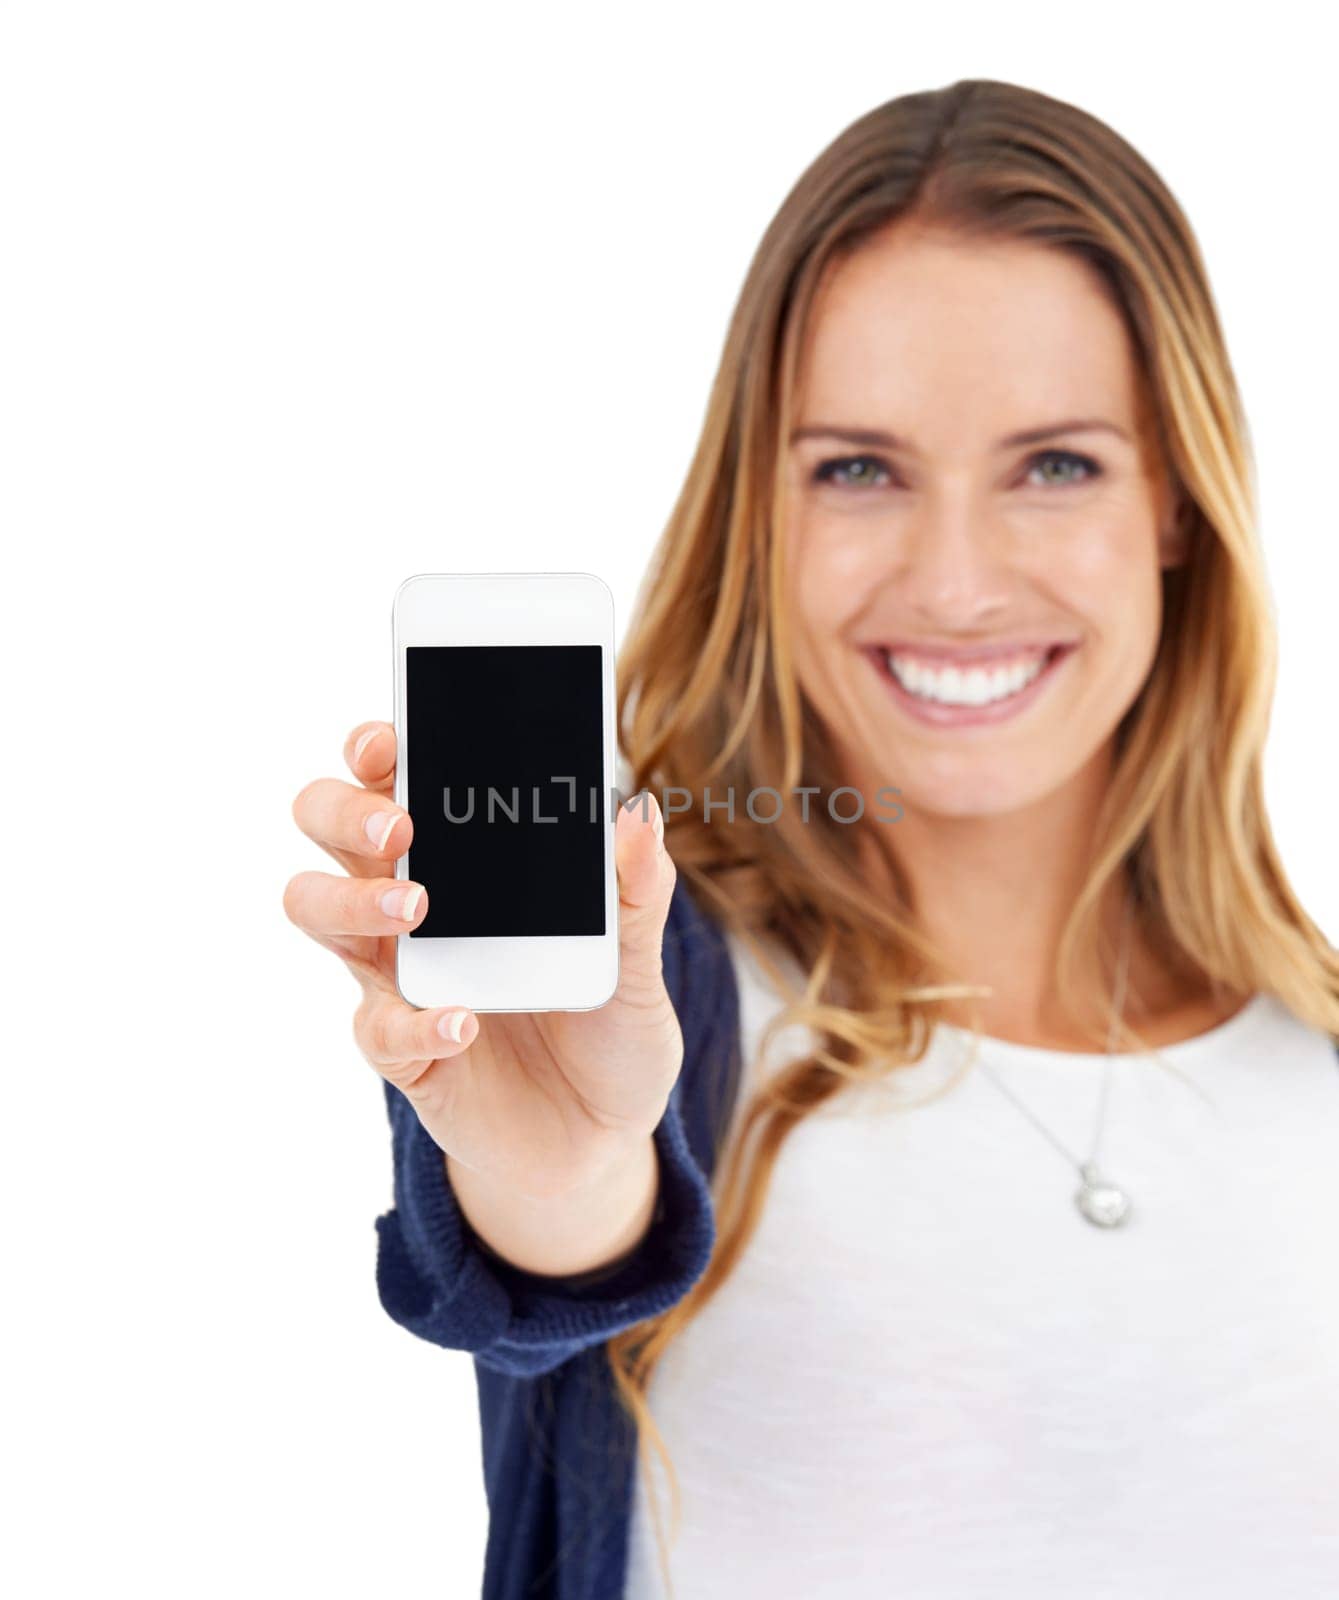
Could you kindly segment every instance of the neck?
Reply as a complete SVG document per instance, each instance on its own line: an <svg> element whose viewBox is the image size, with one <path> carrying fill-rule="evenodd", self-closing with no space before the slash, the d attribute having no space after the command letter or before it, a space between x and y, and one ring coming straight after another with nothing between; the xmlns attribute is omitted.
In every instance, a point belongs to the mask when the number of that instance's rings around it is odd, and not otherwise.
<svg viewBox="0 0 1339 1600"><path fill-rule="evenodd" d="M947 1008L947 1019L965 1026L978 1019L984 1032L996 1037L1064 1049L1092 1050L1093 1039L1081 1031L1083 1024L1105 1031L1112 980L1111 962L1123 925L1127 889L1122 875L1106 887L1101 910L1101 944L1108 954L1105 968L1097 945L1082 954L1077 983L1077 1019L1062 1007L1053 974L1063 927L1084 883L1092 859L1097 812L1109 778L1109 754L1104 753L1059 790L1027 807L995 815L950 816L919 811L903 802L905 815L891 828L893 850L908 885L915 922L944 955L952 981L989 986L991 992L973 1001L955 1001ZM1169 975L1133 921L1124 1015L1131 1022L1170 1003Z"/></svg>

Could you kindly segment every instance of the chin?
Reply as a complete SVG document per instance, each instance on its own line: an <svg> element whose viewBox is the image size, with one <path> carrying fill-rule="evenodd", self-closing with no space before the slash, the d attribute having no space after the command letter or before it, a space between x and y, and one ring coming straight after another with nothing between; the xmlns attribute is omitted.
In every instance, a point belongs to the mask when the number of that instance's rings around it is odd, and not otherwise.
<svg viewBox="0 0 1339 1600"><path fill-rule="evenodd" d="M930 817L961 819L1005 816L1024 809L1040 800L1050 791L1044 782L1038 783L1036 773L1015 777L979 773L965 776L959 781L940 784L900 784L900 802L907 811Z"/></svg>

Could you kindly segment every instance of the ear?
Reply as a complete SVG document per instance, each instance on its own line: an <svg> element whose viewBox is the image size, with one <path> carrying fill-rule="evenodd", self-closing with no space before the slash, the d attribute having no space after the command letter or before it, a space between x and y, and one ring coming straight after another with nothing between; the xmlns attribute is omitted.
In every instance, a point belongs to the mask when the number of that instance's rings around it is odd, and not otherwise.
<svg viewBox="0 0 1339 1600"><path fill-rule="evenodd" d="M1189 556L1193 508L1190 502L1182 496L1168 493L1163 499L1158 538L1160 568L1165 569L1184 565Z"/></svg>

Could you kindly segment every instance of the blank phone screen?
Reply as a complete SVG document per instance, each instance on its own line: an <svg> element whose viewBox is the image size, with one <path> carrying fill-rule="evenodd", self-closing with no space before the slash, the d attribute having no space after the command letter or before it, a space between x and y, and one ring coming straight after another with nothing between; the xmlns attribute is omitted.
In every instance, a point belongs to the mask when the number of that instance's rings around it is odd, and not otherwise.
<svg viewBox="0 0 1339 1600"><path fill-rule="evenodd" d="M413 827L407 874L427 889L429 912L410 938L602 935L606 932L603 823L608 802L604 766L601 644L501 646L406 646L407 801Z"/></svg>

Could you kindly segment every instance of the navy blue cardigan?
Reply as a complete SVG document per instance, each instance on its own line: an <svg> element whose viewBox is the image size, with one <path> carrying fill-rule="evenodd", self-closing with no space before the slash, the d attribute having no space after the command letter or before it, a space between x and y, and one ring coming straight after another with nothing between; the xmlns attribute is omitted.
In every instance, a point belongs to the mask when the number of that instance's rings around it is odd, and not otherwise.
<svg viewBox="0 0 1339 1600"><path fill-rule="evenodd" d="M443 1156L400 1091L385 1081L393 1147L394 1207L377 1219L377 1290L387 1314L419 1338L473 1355L479 1398L485 1483L489 1518L482 1600L616 1600L623 1595L635 1455L635 1432L616 1395L603 1347L604 1339L680 1300L706 1268L716 1233L709 1182L739 1084L739 1009L734 970L720 928L700 911L680 876L675 886L663 939L663 973L684 1037L684 1064L654 1135L661 1169L657 1209L644 1240L624 1262L576 1277L552 1278L526 1273L497 1256L472 1232L452 1193Z"/></svg>

